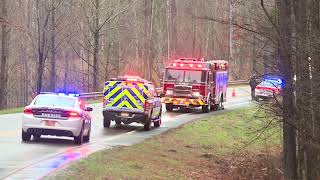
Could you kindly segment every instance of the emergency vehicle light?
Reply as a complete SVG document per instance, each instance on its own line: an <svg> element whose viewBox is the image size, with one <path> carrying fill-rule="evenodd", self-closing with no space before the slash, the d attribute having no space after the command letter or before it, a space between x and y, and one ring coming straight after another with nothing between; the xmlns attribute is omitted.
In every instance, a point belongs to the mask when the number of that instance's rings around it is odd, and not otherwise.
<svg viewBox="0 0 320 180"><path fill-rule="evenodd" d="M283 82L283 80L279 79L267 79L264 81L279 83L277 84L282 84Z"/></svg>
<svg viewBox="0 0 320 180"><path fill-rule="evenodd" d="M79 97L80 95L76 93L69 93L65 92L61 92L57 94L60 96L64 96L75 97Z"/></svg>

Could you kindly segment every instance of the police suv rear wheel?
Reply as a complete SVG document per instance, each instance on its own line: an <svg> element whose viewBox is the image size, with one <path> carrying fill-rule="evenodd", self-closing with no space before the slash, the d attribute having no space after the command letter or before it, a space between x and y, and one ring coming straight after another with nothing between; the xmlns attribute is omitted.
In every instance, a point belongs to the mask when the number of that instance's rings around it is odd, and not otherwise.
<svg viewBox="0 0 320 180"><path fill-rule="evenodd" d="M31 134L28 133L23 131L22 129L22 141L27 142L25 141L30 141L31 138Z"/></svg>

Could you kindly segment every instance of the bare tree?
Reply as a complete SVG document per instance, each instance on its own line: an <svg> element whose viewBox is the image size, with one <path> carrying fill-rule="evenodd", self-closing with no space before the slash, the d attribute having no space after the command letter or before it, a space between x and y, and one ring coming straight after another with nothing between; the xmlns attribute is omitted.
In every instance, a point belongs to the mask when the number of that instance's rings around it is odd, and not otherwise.
<svg viewBox="0 0 320 180"><path fill-rule="evenodd" d="M0 82L1 86L0 91L0 109L2 109L6 108L7 104L7 84L8 78L7 80L8 74L8 69L7 71L8 61L8 43L9 43L8 39L9 33L9 29L7 24L3 22L2 24L1 22L1 48L0 71ZM1 12L0 17L2 20L8 20L7 5L7 0L1 0L0 4L1 8Z"/></svg>

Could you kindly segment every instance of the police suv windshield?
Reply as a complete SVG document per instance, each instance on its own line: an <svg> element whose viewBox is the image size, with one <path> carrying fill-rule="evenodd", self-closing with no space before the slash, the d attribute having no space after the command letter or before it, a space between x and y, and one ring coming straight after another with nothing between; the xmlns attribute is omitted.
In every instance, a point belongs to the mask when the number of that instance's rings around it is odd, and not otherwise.
<svg viewBox="0 0 320 180"><path fill-rule="evenodd" d="M166 82L167 81L179 82L194 83L199 83L206 82L206 71L201 71L185 70L167 69L165 77Z"/></svg>
<svg viewBox="0 0 320 180"><path fill-rule="evenodd" d="M37 97L34 103L34 105L41 106L50 106L55 107L53 106L64 107L71 108L75 107L75 98L66 97L53 95L41 95Z"/></svg>

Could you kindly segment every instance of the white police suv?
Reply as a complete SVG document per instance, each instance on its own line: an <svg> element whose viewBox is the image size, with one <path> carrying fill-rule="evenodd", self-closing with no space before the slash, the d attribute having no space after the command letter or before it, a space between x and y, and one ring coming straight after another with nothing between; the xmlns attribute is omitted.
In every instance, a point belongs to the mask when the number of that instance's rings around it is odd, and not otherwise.
<svg viewBox="0 0 320 180"><path fill-rule="evenodd" d="M87 107L83 101L78 94L54 93L42 93L37 95L29 105L25 107L23 116L22 133L22 141L30 141L32 135L34 139L40 138L42 134L43 135L64 136L70 137L74 137L74 142L77 144L81 144L90 140L91 126L91 118L90 111L92 111L92 107Z"/></svg>

